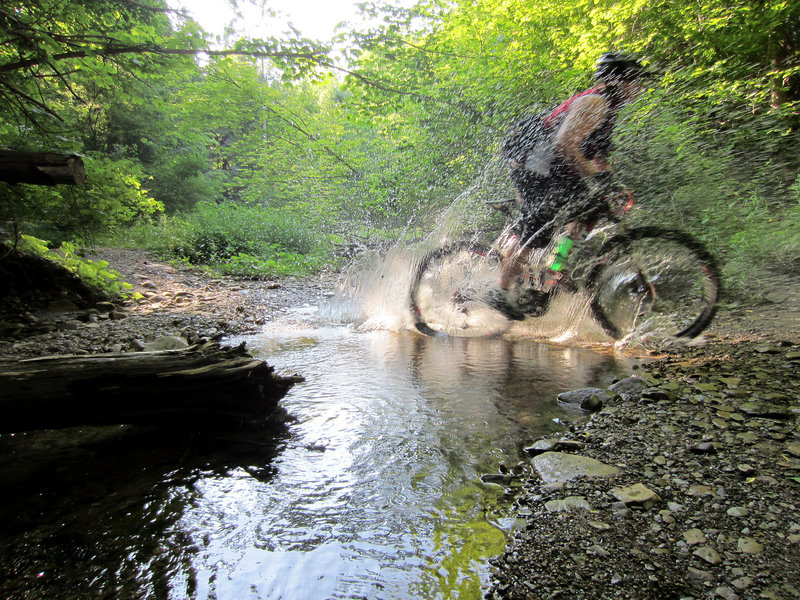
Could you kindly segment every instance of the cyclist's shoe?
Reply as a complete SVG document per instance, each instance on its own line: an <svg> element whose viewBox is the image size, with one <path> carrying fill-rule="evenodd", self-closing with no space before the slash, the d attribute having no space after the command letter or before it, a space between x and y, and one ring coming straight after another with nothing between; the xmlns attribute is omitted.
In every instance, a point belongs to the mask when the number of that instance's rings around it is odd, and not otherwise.
<svg viewBox="0 0 800 600"><path fill-rule="evenodd" d="M520 308L510 303L507 295L507 291L499 288L490 291L483 299L486 304L501 313L507 318L511 320L521 321L525 319L525 315Z"/></svg>
<svg viewBox="0 0 800 600"><path fill-rule="evenodd" d="M540 316L546 312L549 306L552 294L546 291L542 291L531 288L527 288L520 296L517 302L520 310L526 314L535 317Z"/></svg>

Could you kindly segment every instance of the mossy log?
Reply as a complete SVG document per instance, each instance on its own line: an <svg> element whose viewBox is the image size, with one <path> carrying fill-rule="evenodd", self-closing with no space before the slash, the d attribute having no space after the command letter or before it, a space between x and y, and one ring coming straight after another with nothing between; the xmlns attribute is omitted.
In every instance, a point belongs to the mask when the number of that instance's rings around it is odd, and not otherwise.
<svg viewBox="0 0 800 600"><path fill-rule="evenodd" d="M63 154L48 152L28 152L0 150L0 180L9 183L22 183L40 185L55 185L59 184L74 185L83 185L86 181L84 165L80 156L73 154Z"/></svg>
<svg viewBox="0 0 800 600"><path fill-rule="evenodd" d="M278 403L297 379L276 376L273 367L250 356L243 345L235 348L209 343L180 350L76 356L58 356L0 362L0 432L4 433L87 425L134 424L155 424L221 426L265 423L276 411Z"/></svg>

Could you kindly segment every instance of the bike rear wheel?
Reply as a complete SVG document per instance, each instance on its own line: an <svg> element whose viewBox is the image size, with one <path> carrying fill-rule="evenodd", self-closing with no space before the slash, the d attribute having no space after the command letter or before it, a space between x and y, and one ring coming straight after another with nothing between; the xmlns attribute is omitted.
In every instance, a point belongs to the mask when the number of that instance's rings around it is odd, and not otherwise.
<svg viewBox="0 0 800 600"><path fill-rule="evenodd" d="M460 337L487 337L497 335L508 329L512 325L501 313L485 304L483 300L492 289L496 288L500 275L500 256L486 245L470 242L456 242L429 253L420 263L413 276L410 288L410 310L416 329L427 335L444 335Z"/></svg>
<svg viewBox="0 0 800 600"><path fill-rule="evenodd" d="M592 294L591 311L596 320L610 336L617 339L633 336L644 338L677 337L692 338L700 334L711 322L715 314L720 291L719 273L714 259L700 242L683 232L652 227L641 227L609 239L600 250L599 261L589 273L587 286Z"/></svg>

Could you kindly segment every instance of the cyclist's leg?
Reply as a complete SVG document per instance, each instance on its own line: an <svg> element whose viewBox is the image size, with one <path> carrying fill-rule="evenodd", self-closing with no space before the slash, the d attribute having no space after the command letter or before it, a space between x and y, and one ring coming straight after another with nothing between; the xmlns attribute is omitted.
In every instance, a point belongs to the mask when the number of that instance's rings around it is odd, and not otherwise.
<svg viewBox="0 0 800 600"><path fill-rule="evenodd" d="M501 275L499 283L501 289L508 290L522 271L525 263L531 254L532 249L519 243L519 238L515 236L512 242L507 245L503 250L501 269Z"/></svg>

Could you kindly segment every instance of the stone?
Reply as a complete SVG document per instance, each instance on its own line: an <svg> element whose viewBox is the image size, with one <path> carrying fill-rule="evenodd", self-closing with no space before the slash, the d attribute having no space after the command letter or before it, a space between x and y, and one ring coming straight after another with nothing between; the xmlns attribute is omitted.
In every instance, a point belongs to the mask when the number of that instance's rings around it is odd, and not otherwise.
<svg viewBox="0 0 800 600"><path fill-rule="evenodd" d="M562 499L551 500L545 503L545 508L548 512L555 513L562 513L571 512L577 510L591 510L591 507L586 498L578 496L572 496Z"/></svg>
<svg viewBox="0 0 800 600"><path fill-rule="evenodd" d="M622 396L640 394L644 388L644 382L641 378L635 377L628 377L610 386L608 390L613 393Z"/></svg>
<svg viewBox="0 0 800 600"><path fill-rule="evenodd" d="M689 566L688 571L689 578L702 583L709 583L714 580L714 576L710 572L690 567Z"/></svg>
<svg viewBox="0 0 800 600"><path fill-rule="evenodd" d="M788 418L792 416L791 411L785 407L765 402L748 402L742 404L738 407L740 411L751 417L780 418Z"/></svg>
<svg viewBox="0 0 800 600"><path fill-rule="evenodd" d="M621 469L588 457L557 452L546 452L532 459L533 467L544 483L554 483L563 482L578 477L609 477L619 473Z"/></svg>
<svg viewBox="0 0 800 600"><path fill-rule="evenodd" d="M611 493L616 498L627 505L632 504L642 504L646 502L658 501L662 498L656 493L640 483L631 486L623 487L617 487L613 488Z"/></svg>
<svg viewBox="0 0 800 600"><path fill-rule="evenodd" d="M738 507L732 507L727 510L727 515L734 517L743 517L748 516L750 511L745 507L736 506Z"/></svg>
<svg viewBox="0 0 800 600"><path fill-rule="evenodd" d="M49 303L47 308L50 312L59 313L76 312L81 309L71 301L66 299L60 299Z"/></svg>
<svg viewBox="0 0 800 600"><path fill-rule="evenodd" d="M738 538L737 545L737 550L742 553L753 554L759 554L763 552L765 548L764 545L759 542L754 538L749 537Z"/></svg>
<svg viewBox="0 0 800 600"><path fill-rule="evenodd" d="M560 440L553 438L549 439L542 439L538 440L531 445L525 448L524 451L531 456L536 456L549 451L555 451Z"/></svg>
<svg viewBox="0 0 800 600"><path fill-rule="evenodd" d="M706 546L702 546L693 552L693 556L694 555L700 558L706 562L712 565L716 565L721 563L722 559L720 555L717 551L710 547Z"/></svg>
<svg viewBox="0 0 800 600"><path fill-rule="evenodd" d="M676 399L676 395L672 393L659 388L649 388L642 391L641 395L641 399L646 402L673 401Z"/></svg>
<svg viewBox="0 0 800 600"><path fill-rule="evenodd" d="M526 453L532 456L536 456L548 451L569 450L577 451L582 449L584 446L581 442L574 440L568 440L557 438L544 438L537 441L524 449Z"/></svg>
<svg viewBox="0 0 800 600"><path fill-rule="evenodd" d="M162 336L144 346L147 351L156 351L175 350L187 348L190 345L183 339L176 336Z"/></svg>
<svg viewBox="0 0 800 600"><path fill-rule="evenodd" d="M691 546L705 543L708 541L705 535L702 530L695 528L687 531L683 534L685 540L687 544Z"/></svg>
<svg viewBox="0 0 800 600"><path fill-rule="evenodd" d="M790 443L787 447L786 449L788 453L796 457L800 457L800 443Z"/></svg>
<svg viewBox="0 0 800 600"><path fill-rule="evenodd" d="M715 592L718 597L724 600L739 600L739 595L734 592L734 590L726 586L721 586L716 588Z"/></svg>
<svg viewBox="0 0 800 600"><path fill-rule="evenodd" d="M578 407L583 410L592 411L596 411L601 409L604 402L610 398L609 394L605 389L589 387L561 393L557 396L559 403L572 407Z"/></svg>

